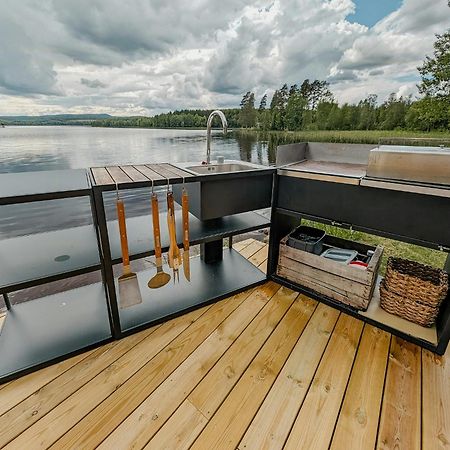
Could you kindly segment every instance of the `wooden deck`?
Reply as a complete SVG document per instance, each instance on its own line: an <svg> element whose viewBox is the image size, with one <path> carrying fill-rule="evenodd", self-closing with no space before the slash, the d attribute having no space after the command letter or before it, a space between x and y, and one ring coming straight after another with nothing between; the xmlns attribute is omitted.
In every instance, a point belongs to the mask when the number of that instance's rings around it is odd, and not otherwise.
<svg viewBox="0 0 450 450"><path fill-rule="evenodd" d="M261 287L248 291L34 373L0 387L0 447L28 450L36 448L169 449L193 448L198 449L226 448L255 449L265 448L334 449L450 449L450 351L443 357L439 357L333 309L268 281ZM235 246L255 264L264 266L268 248L257 241L246 241Z"/></svg>

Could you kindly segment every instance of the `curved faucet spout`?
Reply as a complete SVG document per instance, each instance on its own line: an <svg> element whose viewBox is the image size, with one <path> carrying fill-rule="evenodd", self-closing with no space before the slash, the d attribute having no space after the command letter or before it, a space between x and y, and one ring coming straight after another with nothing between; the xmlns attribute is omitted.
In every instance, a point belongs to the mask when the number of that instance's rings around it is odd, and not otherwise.
<svg viewBox="0 0 450 450"><path fill-rule="evenodd" d="M223 112L219 110L215 110L209 115L207 123L207 155L206 160L207 164L210 164L210 154L211 150L210 146L211 140L211 134L212 122L215 116L217 116L221 119L223 130L224 135L226 135L227 131L227 121L225 116Z"/></svg>

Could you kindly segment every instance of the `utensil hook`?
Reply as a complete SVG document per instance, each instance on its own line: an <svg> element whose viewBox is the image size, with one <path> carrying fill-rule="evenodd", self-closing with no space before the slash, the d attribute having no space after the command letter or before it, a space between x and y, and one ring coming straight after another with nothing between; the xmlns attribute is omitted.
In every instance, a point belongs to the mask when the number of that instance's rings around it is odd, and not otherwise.
<svg viewBox="0 0 450 450"><path fill-rule="evenodd" d="M154 194L154 179L153 178L151 179L152 183L151 190L153 196Z"/></svg>
<svg viewBox="0 0 450 450"><path fill-rule="evenodd" d="M119 189L117 181L115 184L116 188L116 192L117 200L120 200Z"/></svg>

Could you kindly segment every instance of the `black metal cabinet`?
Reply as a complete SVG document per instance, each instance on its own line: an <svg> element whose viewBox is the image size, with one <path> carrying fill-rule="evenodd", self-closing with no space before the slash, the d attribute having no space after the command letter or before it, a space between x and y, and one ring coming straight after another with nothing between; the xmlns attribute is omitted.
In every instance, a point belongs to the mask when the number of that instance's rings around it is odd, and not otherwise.
<svg viewBox="0 0 450 450"><path fill-rule="evenodd" d="M8 310L4 326L0 336L0 383L56 362L113 339L121 337L201 306L221 299L264 282L268 276L230 247L223 250L222 257L210 262L199 257L191 259L191 282L186 281L181 270L179 284L170 284L158 290L150 290L146 283L155 271L154 266L139 271L138 278L144 303L124 310L119 309L116 292L117 278L121 271L116 265L121 264L120 243L117 220L106 216L104 194L117 188L114 184L96 185L93 177L85 169L0 175L0 207L15 204L34 205L38 202L85 197L90 204L89 212L93 224L0 240L0 257L4 264L0 277L0 292L4 297ZM215 247L225 238L270 226L270 220L256 212L250 211L211 221L201 221L190 215L190 244ZM148 214L127 218L130 259L141 261L154 254L149 192ZM46 288L48 283L64 280L69 285L74 276L101 270L101 281L66 290L66 284L57 286L51 294L18 304L9 304L8 293L38 286ZM140 174L141 182L120 183L119 189L133 189L184 182L174 168L169 179L162 177L154 184ZM160 213L162 252L167 251L169 244L165 213ZM181 246L181 216L177 210L178 240ZM196 176L190 182L199 181ZM217 175L219 180L226 175Z"/></svg>
<svg viewBox="0 0 450 450"><path fill-rule="evenodd" d="M410 326L394 318L388 318L386 312L373 310L364 313L317 294L277 276L276 271L280 240L304 218L320 222L357 230L448 252L450 251L450 198L442 197L334 182L314 180L279 174L276 178L272 204L272 220L269 252L268 275L278 282L308 294L319 300L439 354L444 354L450 338L450 301L445 302L434 329L428 330Z"/></svg>
<svg viewBox="0 0 450 450"><path fill-rule="evenodd" d="M2 262L0 273L0 290L8 310L0 337L0 380L4 381L105 342L112 336L104 288L100 281L70 289L75 276L101 270L95 226L91 224L50 231L38 232L24 236L0 239L0 258ZM91 187L85 169L3 174L0 175L0 211L20 204L22 213L26 215L50 203L64 201L70 209L70 203L85 199L87 215L91 213ZM34 300L11 304L9 294L31 287L39 291ZM68 290L48 289L43 285L67 278ZM51 206L55 214L64 214L63 210Z"/></svg>

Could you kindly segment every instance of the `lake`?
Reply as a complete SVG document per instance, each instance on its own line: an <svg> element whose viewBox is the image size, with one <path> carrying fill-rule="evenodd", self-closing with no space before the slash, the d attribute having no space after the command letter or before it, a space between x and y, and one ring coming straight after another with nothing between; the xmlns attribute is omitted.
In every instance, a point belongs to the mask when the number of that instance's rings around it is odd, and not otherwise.
<svg viewBox="0 0 450 450"><path fill-rule="evenodd" d="M0 173L77 168L128 163L135 164L143 163L201 161L206 158L206 130L152 129L135 129L64 126L14 127L0 128L0 151L1 156ZM267 165L274 162L274 152L269 152L267 142L257 142L256 137L238 136L231 131L224 137L219 129L213 132L211 156L214 161L219 155L229 159L235 159Z"/></svg>
<svg viewBox="0 0 450 450"><path fill-rule="evenodd" d="M0 173L65 169L130 163L135 164L161 162L202 162L206 157L206 130L104 128L67 126L12 127L0 128ZM90 205L86 198L68 199L0 207L0 238L6 238L91 223ZM269 149L267 142L258 142L255 136L240 136L231 131L225 137L220 130L214 130L212 139L211 156L213 161L219 156L266 165L274 163L275 152ZM126 201L128 217L146 213L148 208L148 189L132 190L123 194ZM115 218L114 195L106 195L105 200L108 219Z"/></svg>

